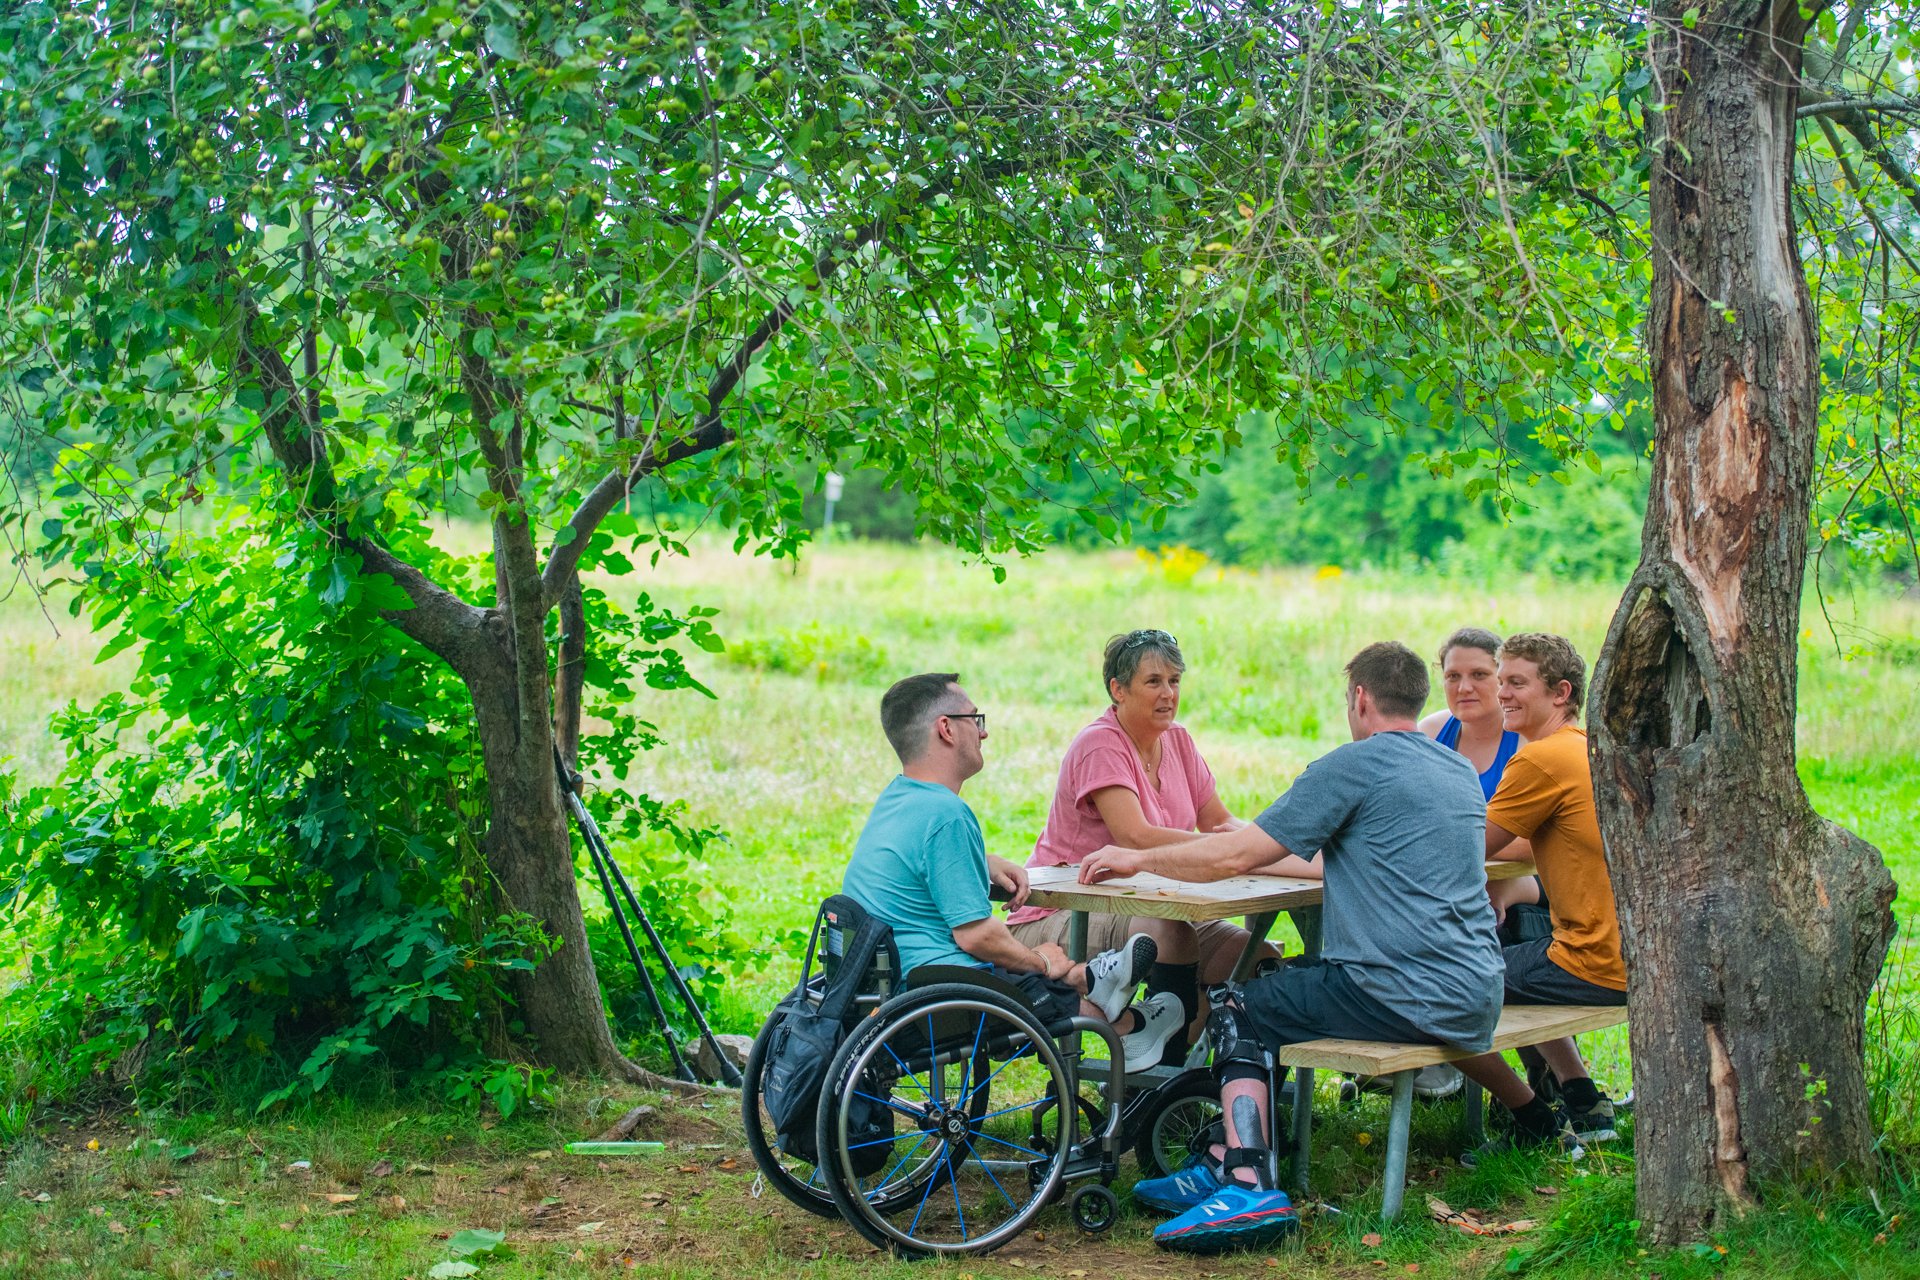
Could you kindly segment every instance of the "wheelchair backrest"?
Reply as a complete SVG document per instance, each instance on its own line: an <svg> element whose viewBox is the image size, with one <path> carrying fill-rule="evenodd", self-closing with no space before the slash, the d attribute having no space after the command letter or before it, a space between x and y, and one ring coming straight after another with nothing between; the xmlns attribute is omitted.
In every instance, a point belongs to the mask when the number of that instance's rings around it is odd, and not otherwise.
<svg viewBox="0 0 1920 1280"><path fill-rule="evenodd" d="M890 927L872 916L857 901L845 895L833 895L821 905L810 944L808 970L805 977L810 993L817 987L820 1001L831 999L840 1007L842 1016L879 1006L899 989L901 978ZM813 969L814 956L820 961L817 980Z"/></svg>

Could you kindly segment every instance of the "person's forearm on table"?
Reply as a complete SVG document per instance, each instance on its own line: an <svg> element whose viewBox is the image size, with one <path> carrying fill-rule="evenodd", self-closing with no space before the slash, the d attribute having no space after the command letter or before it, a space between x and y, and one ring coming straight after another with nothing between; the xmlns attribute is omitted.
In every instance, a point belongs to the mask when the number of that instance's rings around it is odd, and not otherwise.
<svg viewBox="0 0 1920 1280"><path fill-rule="evenodd" d="M1245 874L1291 856L1289 851L1257 826L1250 825L1237 830L1202 836L1183 844L1139 851L1143 869L1167 878L1192 882L1209 882Z"/></svg>
<svg viewBox="0 0 1920 1280"><path fill-rule="evenodd" d="M1310 858L1303 858L1288 851L1274 861L1254 868L1246 873L1305 879L1324 879L1324 874L1321 854L1317 852Z"/></svg>

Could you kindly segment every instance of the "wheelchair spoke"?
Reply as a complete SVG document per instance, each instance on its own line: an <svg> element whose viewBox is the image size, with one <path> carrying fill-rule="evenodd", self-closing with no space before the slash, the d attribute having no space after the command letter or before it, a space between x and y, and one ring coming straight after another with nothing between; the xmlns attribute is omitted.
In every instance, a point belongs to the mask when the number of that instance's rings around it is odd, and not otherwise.
<svg viewBox="0 0 1920 1280"><path fill-rule="evenodd" d="M926 1112L896 1102L889 1098L882 1098L856 1089L853 1095L873 1102L878 1103L912 1119L917 1123L924 1122L926 1118Z"/></svg>
<svg viewBox="0 0 1920 1280"><path fill-rule="evenodd" d="M913 1235L917 1230L921 1218L934 1185L940 1180L936 1177L928 1179L922 1194L912 1222L908 1229L908 1236Z"/></svg>
<svg viewBox="0 0 1920 1280"><path fill-rule="evenodd" d="M888 1187L892 1182L893 1178L920 1149L924 1145L929 1134L924 1133L878 1181L873 1188L865 1193L869 1198Z"/></svg>
<svg viewBox="0 0 1920 1280"><path fill-rule="evenodd" d="M1027 1054L1032 1048L1030 1041L993 1071L988 1077L975 1087L975 1091L985 1088L1007 1068Z"/></svg>
<svg viewBox="0 0 1920 1280"><path fill-rule="evenodd" d="M968 1238L964 1211L961 1206L959 1190L959 1180L958 1176L953 1176L950 1181L962 1242Z"/></svg>
<svg viewBox="0 0 1920 1280"><path fill-rule="evenodd" d="M991 1134L979 1133L976 1138L994 1142L1020 1152L1031 1157L1044 1160L1050 1158L1044 1153L1035 1151Z"/></svg>
<svg viewBox="0 0 1920 1280"><path fill-rule="evenodd" d="M898 1067L902 1074L899 1082L909 1084L919 1090L924 1097L929 1092L917 1079L918 1073L913 1071L905 1061L901 1059L891 1046L883 1041L883 1045Z"/></svg>
<svg viewBox="0 0 1920 1280"><path fill-rule="evenodd" d="M1019 1207L1008 1194L984 1158L980 1156L970 1139L968 1143L968 1152L977 1163L979 1167L988 1177L1011 1209L1017 1210Z"/></svg>

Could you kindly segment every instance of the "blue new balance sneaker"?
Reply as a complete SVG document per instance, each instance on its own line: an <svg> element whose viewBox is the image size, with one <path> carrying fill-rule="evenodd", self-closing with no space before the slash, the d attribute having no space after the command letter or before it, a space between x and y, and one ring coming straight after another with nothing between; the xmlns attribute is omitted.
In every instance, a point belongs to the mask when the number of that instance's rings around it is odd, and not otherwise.
<svg viewBox="0 0 1920 1280"><path fill-rule="evenodd" d="M1136 1201L1152 1209L1169 1214L1182 1214L1200 1204L1221 1188L1223 1184L1210 1164L1202 1156L1194 1155L1182 1168L1167 1176L1142 1180L1133 1185L1132 1194Z"/></svg>
<svg viewBox="0 0 1920 1280"><path fill-rule="evenodd" d="M1299 1226L1297 1212L1284 1192L1263 1190L1235 1182L1225 1186L1182 1215L1159 1225L1152 1234L1156 1244L1173 1250L1201 1254L1212 1254L1240 1248L1259 1249L1269 1247L1295 1232Z"/></svg>

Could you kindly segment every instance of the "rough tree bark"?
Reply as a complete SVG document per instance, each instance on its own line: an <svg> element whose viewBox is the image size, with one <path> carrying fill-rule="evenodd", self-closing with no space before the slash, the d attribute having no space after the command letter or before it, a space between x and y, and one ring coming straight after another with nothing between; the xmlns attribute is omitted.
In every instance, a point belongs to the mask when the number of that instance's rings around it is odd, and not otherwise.
<svg viewBox="0 0 1920 1280"><path fill-rule="evenodd" d="M1788 202L1802 41L1810 21L1799 0L1738 0L1701 6L1694 22L1682 20L1691 0L1665 0L1651 25L1650 54L1661 111L1649 114L1654 275L1649 331L1656 442L1641 562L1625 593L1595 673L1590 709L1596 794L1625 940L1638 1119L1638 1215L1656 1243L1691 1240L1752 1203L1761 1180L1835 1171L1868 1174L1871 1138L1864 1070L1863 1009L1891 938L1893 882L1876 849L1813 811L1795 772L1796 655L1817 428L1817 342Z"/></svg>

